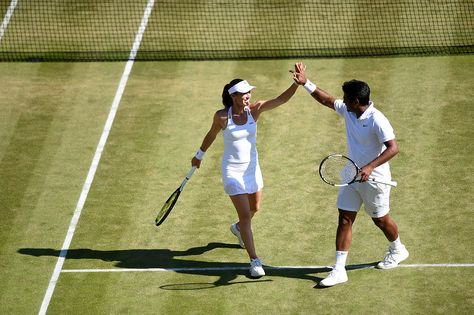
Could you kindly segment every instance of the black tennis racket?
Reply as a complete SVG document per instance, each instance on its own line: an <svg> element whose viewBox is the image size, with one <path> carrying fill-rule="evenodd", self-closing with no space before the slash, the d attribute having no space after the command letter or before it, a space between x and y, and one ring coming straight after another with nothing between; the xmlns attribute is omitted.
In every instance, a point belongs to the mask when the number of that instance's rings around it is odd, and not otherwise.
<svg viewBox="0 0 474 315"><path fill-rule="evenodd" d="M358 175L361 169L357 165L356 163L349 158L343 155L339 154L333 154L324 158L320 164L319 169L319 173L322 180L326 183L330 185L340 187L349 185L353 183L361 181ZM393 181L386 181L370 177L369 177L368 181L389 185L395 187L397 186L397 182Z"/></svg>
<svg viewBox="0 0 474 315"><path fill-rule="evenodd" d="M173 208L177 201L184 187L195 171L197 166L193 166L187 174L185 178L181 184L166 201L159 212L155 220L156 227L163 223Z"/></svg>

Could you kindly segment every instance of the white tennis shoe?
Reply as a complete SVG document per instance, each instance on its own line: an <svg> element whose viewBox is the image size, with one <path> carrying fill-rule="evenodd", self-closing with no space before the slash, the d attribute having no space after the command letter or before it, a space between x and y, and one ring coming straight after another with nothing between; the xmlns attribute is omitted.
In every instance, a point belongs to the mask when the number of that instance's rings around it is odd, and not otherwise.
<svg viewBox="0 0 474 315"><path fill-rule="evenodd" d="M262 265L263 265L263 262L258 258L254 258L256 259L251 259L250 264L250 269L249 269L251 276L256 278L261 277L265 275L265 272Z"/></svg>
<svg viewBox="0 0 474 315"><path fill-rule="evenodd" d="M403 261L409 257L409 253L405 246L401 244L400 248L396 249L396 250L389 247L389 248L384 259L378 263L377 268L382 269L389 269L397 267L399 263Z"/></svg>
<svg viewBox="0 0 474 315"><path fill-rule="evenodd" d="M238 239L239 243L242 248L246 248L245 247L243 240L242 240L240 232L238 228L237 223L235 223L230 225L230 230Z"/></svg>
<svg viewBox="0 0 474 315"><path fill-rule="evenodd" d="M326 278L322 280L319 284L319 286L326 287L334 286L334 285L346 282L348 281L348 277L345 268L337 268L334 265L333 269Z"/></svg>

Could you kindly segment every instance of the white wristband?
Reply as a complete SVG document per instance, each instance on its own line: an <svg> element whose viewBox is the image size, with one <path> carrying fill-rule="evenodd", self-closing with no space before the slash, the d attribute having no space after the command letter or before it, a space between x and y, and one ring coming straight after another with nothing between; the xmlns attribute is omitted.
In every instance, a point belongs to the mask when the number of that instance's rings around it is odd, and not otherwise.
<svg viewBox="0 0 474 315"><path fill-rule="evenodd" d="M311 94L316 90L317 86L309 80L306 80L306 83L304 84L304 88Z"/></svg>
<svg viewBox="0 0 474 315"><path fill-rule="evenodd" d="M199 149L196 153L195 157L199 160L202 160L205 154L205 151L202 151L200 147Z"/></svg>

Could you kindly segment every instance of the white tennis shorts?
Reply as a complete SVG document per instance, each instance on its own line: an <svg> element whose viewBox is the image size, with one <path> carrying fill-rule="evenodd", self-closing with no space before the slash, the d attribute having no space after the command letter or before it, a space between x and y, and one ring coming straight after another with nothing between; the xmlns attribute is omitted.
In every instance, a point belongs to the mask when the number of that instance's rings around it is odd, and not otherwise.
<svg viewBox="0 0 474 315"><path fill-rule="evenodd" d="M222 163L222 179L225 192L230 196L242 194L252 194L257 192L263 188L263 180L261 170L257 161L252 161L248 163Z"/></svg>
<svg viewBox="0 0 474 315"><path fill-rule="evenodd" d="M389 213L390 209L389 204L391 186L372 182L363 182L361 183L354 183L350 185L342 187L339 190L337 201L337 208L343 210L357 212L359 211L363 202L366 213L373 218L379 218L384 216Z"/></svg>

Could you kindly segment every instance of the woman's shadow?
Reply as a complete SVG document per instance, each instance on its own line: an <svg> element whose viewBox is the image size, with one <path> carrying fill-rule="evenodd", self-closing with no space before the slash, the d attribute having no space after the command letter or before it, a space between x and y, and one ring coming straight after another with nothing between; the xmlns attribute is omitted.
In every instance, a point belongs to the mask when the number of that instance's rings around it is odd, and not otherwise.
<svg viewBox="0 0 474 315"><path fill-rule="evenodd" d="M195 247L182 251L178 251L167 249L138 249L116 250L72 249L67 250L66 259L95 259L110 262L116 261L115 267L129 269L161 269L170 270L179 273L198 275L205 275L215 277L219 277L219 279L211 283L192 283L170 284L161 286L162 289L175 290L192 290L218 287L218 286L247 283L256 283L255 279L246 281L232 282L239 276L245 276L250 279L248 271L249 263L227 262L211 262L192 259L182 259L181 257L201 255L211 250L219 248L231 248L240 249L239 244L231 244L212 242L204 246ZM318 283L322 278L312 275L330 271L329 267L273 267L269 266L265 269L267 276L272 276L292 278L307 280ZM37 257L44 256L51 256L58 257L65 254L60 250L48 248L23 248L18 250L18 253ZM356 265L360 268L366 268L375 265L374 264ZM257 281L272 281L268 279Z"/></svg>

